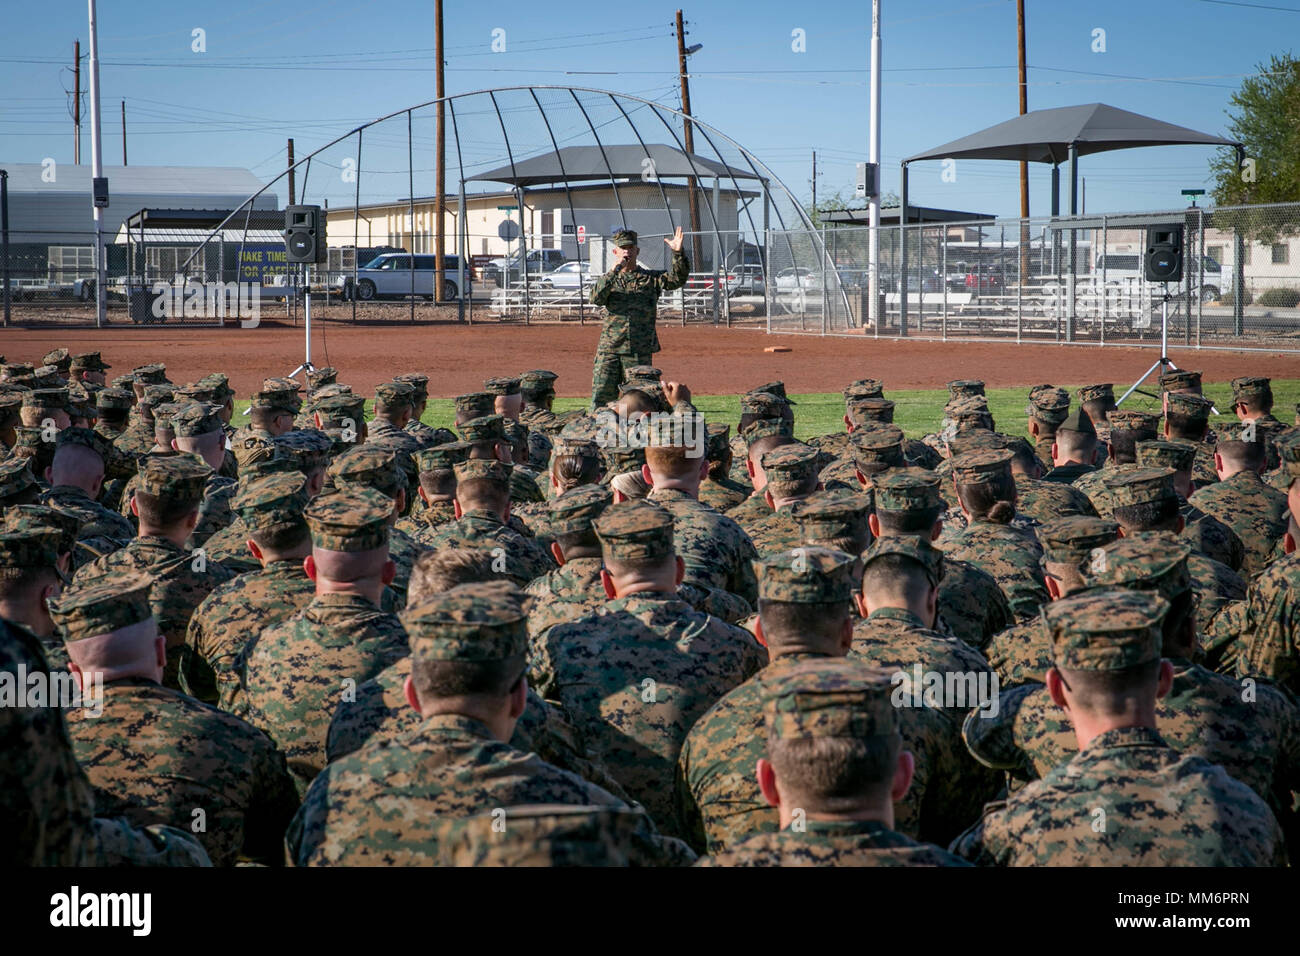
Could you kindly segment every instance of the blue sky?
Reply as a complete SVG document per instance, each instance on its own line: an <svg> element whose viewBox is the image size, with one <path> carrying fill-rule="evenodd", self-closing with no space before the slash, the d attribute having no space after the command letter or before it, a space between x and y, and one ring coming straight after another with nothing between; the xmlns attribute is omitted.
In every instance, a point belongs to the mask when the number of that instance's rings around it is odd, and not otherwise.
<svg viewBox="0 0 1300 956"><path fill-rule="evenodd" d="M267 180L282 168L286 135L294 135L299 156L372 118L434 97L432 3L428 0L324 0L307 5L231 0L223 4L149 1L99 5L105 163L121 162L120 100L126 99L131 164L245 166ZM818 150L818 192L852 191L854 162L867 158L870 4L864 0L810 0L806 3L693 1L685 10L691 42L705 47L691 59L693 112L765 161L801 200L810 192L811 150ZM1204 131L1224 133L1229 96L1256 66L1300 35L1300 0L1167 0L1158 4L1127 0L1026 0L1030 109L1100 101ZM448 0L445 14L448 93L531 83L602 87L679 106L672 4L594 2L469 4ZM897 190L899 159L1013 116L1017 110L1015 0L884 0L883 185ZM72 40L89 50L85 2L58 1L8 7L0 53L0 162L72 161ZM1174 208L1184 204L1180 188L1207 186L1209 148L1185 147L1119 152L1083 159L1088 211ZM960 162L955 183L942 183L940 163L918 165L911 176L916 203L1003 215L1018 214L1018 167L1012 163ZM1031 212L1048 212L1049 167L1031 165ZM206 30L207 53L191 52L193 28ZM505 29L506 52L491 52L494 29ZM792 30L805 31L806 53L792 51ZM1096 29L1105 30L1105 53L1092 52ZM83 126L83 161L89 163L89 122Z"/></svg>

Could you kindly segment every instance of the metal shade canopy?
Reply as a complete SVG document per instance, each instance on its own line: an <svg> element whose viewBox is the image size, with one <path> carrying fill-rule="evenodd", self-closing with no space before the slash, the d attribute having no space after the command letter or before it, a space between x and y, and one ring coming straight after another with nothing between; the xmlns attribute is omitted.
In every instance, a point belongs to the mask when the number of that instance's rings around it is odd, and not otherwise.
<svg viewBox="0 0 1300 956"><path fill-rule="evenodd" d="M577 182L625 178L640 179L647 170L647 157L653 164L653 174L660 178L761 179L754 171L735 167L698 155L688 155L684 150L664 144L590 145L564 147L559 150L520 160L495 169L467 177L465 181L486 181L508 183L519 188L563 182Z"/></svg>

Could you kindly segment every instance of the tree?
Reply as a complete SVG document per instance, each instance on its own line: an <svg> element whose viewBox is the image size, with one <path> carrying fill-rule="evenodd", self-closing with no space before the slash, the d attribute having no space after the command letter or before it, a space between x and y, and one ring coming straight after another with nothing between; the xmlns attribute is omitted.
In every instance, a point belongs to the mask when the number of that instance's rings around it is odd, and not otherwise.
<svg viewBox="0 0 1300 956"><path fill-rule="evenodd" d="M1246 78L1231 100L1229 131L1231 136L1243 144L1248 164L1247 169L1238 171L1235 149L1224 149L1210 164L1215 177L1214 196L1216 205L1236 205L1300 201L1300 60L1289 54L1274 57L1258 68L1259 75Z"/></svg>

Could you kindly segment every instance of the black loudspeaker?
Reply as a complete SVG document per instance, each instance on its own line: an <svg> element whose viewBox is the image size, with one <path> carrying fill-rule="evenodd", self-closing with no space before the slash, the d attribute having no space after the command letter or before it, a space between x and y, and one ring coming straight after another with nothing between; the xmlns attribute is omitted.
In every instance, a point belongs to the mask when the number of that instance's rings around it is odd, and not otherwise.
<svg viewBox="0 0 1300 956"><path fill-rule="evenodd" d="M1144 271L1146 280L1153 282L1180 282L1183 275L1183 247L1184 227L1182 223L1148 227L1146 246L1144 257Z"/></svg>
<svg viewBox="0 0 1300 956"><path fill-rule="evenodd" d="M288 263L323 263L327 261L327 247L325 221L321 207L309 205L292 205L285 208L285 227L284 232Z"/></svg>

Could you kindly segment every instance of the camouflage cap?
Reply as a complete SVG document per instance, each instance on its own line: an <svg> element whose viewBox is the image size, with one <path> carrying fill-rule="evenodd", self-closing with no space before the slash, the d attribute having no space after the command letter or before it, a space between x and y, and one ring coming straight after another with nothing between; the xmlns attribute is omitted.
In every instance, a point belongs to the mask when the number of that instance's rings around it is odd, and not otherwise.
<svg viewBox="0 0 1300 956"><path fill-rule="evenodd" d="M21 531L31 527L40 527L53 530L60 536L56 547L61 554L71 551L75 545L83 523L83 515L62 506L55 507L51 504L9 505L5 510L4 528L9 531Z"/></svg>
<svg viewBox="0 0 1300 956"><path fill-rule="evenodd" d="M69 427L60 431L56 438L56 449L68 445L77 445L87 448L99 456L102 460L107 461L112 453L110 442L93 429L81 427Z"/></svg>
<svg viewBox="0 0 1300 956"><path fill-rule="evenodd" d="M595 521L612 502L612 494L605 484L590 484L572 488L552 500L549 505L548 531L555 535L576 534L583 533L591 530Z"/></svg>
<svg viewBox="0 0 1300 956"><path fill-rule="evenodd" d="M359 430L361 424L364 420L364 410L365 400L363 396L343 393L323 397L313 402L313 412L320 415L323 425L343 426L350 421L354 430Z"/></svg>
<svg viewBox="0 0 1300 956"><path fill-rule="evenodd" d="M1106 418L1112 429L1124 431L1147 432L1157 432L1159 424L1160 415L1132 408L1121 408L1108 411Z"/></svg>
<svg viewBox="0 0 1300 956"><path fill-rule="evenodd" d="M947 444L950 455L955 457L968 452L980 450L1013 450L1012 446L1015 439L986 428L975 428L947 437ZM1026 440L1025 446L1029 448L1032 455L1032 449Z"/></svg>
<svg viewBox="0 0 1300 956"><path fill-rule="evenodd" d="M1231 383L1234 403L1244 401L1248 402L1259 398L1271 391L1271 379L1266 377L1245 376L1232 379Z"/></svg>
<svg viewBox="0 0 1300 956"><path fill-rule="evenodd" d="M23 392L18 390L0 390L0 412L6 415L14 415L22 405L23 396ZM4 387L0 385L0 389Z"/></svg>
<svg viewBox="0 0 1300 956"><path fill-rule="evenodd" d="M294 459L277 451L272 457L255 459L244 463L239 466L239 480L265 477L272 474L294 474L305 478L304 473L298 469L298 464Z"/></svg>
<svg viewBox="0 0 1300 956"><path fill-rule="evenodd" d="M415 388L407 382L394 382L380 383L375 390L375 402L381 402L389 408L398 408L412 406L415 402Z"/></svg>
<svg viewBox="0 0 1300 956"><path fill-rule="evenodd" d="M662 378L662 370L652 365L639 365L626 368L624 379L626 383L640 383L658 384Z"/></svg>
<svg viewBox="0 0 1300 956"><path fill-rule="evenodd" d="M961 396L974 395L984 396L985 392L985 382L978 380L956 380L946 383L951 397Z"/></svg>
<svg viewBox="0 0 1300 956"><path fill-rule="evenodd" d="M155 385L170 384L166 376L165 365L157 362L137 367L130 372L135 382L146 385Z"/></svg>
<svg viewBox="0 0 1300 956"><path fill-rule="evenodd" d="M801 547L752 562L757 581L759 599L804 604L817 604L849 601L855 589L853 574L856 558L843 552L821 547Z"/></svg>
<svg viewBox="0 0 1300 956"><path fill-rule="evenodd" d="M801 482L817 475L819 455L818 451L810 446L798 442L781 446L763 454L760 463L769 480L793 482Z"/></svg>
<svg viewBox="0 0 1300 956"><path fill-rule="evenodd" d="M34 370L33 376L38 388L54 388L61 387L66 381L58 367L51 365L43 365Z"/></svg>
<svg viewBox="0 0 1300 956"><path fill-rule="evenodd" d="M966 453L951 459L951 471L958 483L968 485L990 483L1010 476L1010 465L1013 456L1008 450L980 450Z"/></svg>
<svg viewBox="0 0 1300 956"><path fill-rule="evenodd" d="M888 555L896 555L911 559L921 566L932 583L937 585L943 579L944 569L944 552L936 548L929 542L918 536L912 535L891 535L875 539L862 557L862 565L865 571L875 559Z"/></svg>
<svg viewBox="0 0 1300 956"><path fill-rule="evenodd" d="M605 465L606 472L602 479L602 484L608 484L616 475L633 471L640 472L642 466L646 463L645 448L636 446L624 446L600 449L600 453Z"/></svg>
<svg viewBox="0 0 1300 956"><path fill-rule="evenodd" d="M527 442L530 430L528 426L516 420L503 417L502 429L505 441L514 446L521 445Z"/></svg>
<svg viewBox="0 0 1300 956"><path fill-rule="evenodd" d="M1199 389L1202 385L1202 373L1198 371L1176 370L1161 373L1159 380L1159 384L1162 392L1168 392L1185 389Z"/></svg>
<svg viewBox="0 0 1300 956"><path fill-rule="evenodd" d="M78 354L71 357L69 366L70 370L91 371L105 371L113 367L103 362L100 351L93 351Z"/></svg>
<svg viewBox="0 0 1300 956"><path fill-rule="evenodd" d="M1098 558L1088 562L1083 570L1088 584L1093 587L1120 588L1143 591L1155 591L1168 602L1193 588L1187 560L1194 551L1189 544L1171 535L1155 534L1137 534L1107 544Z"/></svg>
<svg viewBox="0 0 1300 956"><path fill-rule="evenodd" d="M406 472L399 462L397 448L366 444L356 447L333 459L327 470L336 487L370 487L393 499L407 487Z"/></svg>
<svg viewBox="0 0 1300 956"><path fill-rule="evenodd" d="M423 600L406 608L399 616L408 636L412 661L487 662L523 658L528 650L527 617L525 610L526 595L506 582L495 581L464 584L447 591L429 595Z"/></svg>
<svg viewBox="0 0 1300 956"><path fill-rule="evenodd" d="M234 397L235 393L229 384L228 378L224 373L214 372L206 375L199 379L196 383L211 390L213 396L212 401L217 404L223 405Z"/></svg>
<svg viewBox="0 0 1300 956"><path fill-rule="evenodd" d="M457 428L463 440L468 442L505 441L504 416L497 414L489 414L463 422Z"/></svg>
<svg viewBox="0 0 1300 956"><path fill-rule="evenodd" d="M317 402L331 396L346 395L353 395L354 393L350 385L335 382L328 384L322 385L313 391L312 396L312 400Z"/></svg>
<svg viewBox="0 0 1300 956"><path fill-rule="evenodd" d="M878 398L883 397L883 381L867 378L852 382L841 391L846 403L859 398Z"/></svg>
<svg viewBox="0 0 1300 956"><path fill-rule="evenodd" d="M594 524L594 529L600 541L605 560L638 560L650 561L667 558L675 554L672 514L647 499L635 499L608 506Z"/></svg>
<svg viewBox="0 0 1300 956"><path fill-rule="evenodd" d="M1294 479L1300 478L1300 429L1294 429L1278 437L1274 444L1280 459L1280 467L1279 472L1283 479L1279 487L1289 488Z"/></svg>
<svg viewBox="0 0 1300 956"><path fill-rule="evenodd" d="M894 684L888 674L850 658L815 658L800 662L766 683L763 711L767 736L783 740L817 738L897 738L899 734L898 709L892 703Z"/></svg>
<svg viewBox="0 0 1300 956"><path fill-rule="evenodd" d="M453 442L421 449L411 453L419 472L431 472L441 470L452 469L456 464L467 460L470 447L467 442Z"/></svg>
<svg viewBox="0 0 1300 956"><path fill-rule="evenodd" d="M173 455L151 455L142 461L139 473L139 490L147 494L179 502L193 502L197 504L203 497L206 483L213 471L199 456L185 453L180 453Z"/></svg>
<svg viewBox="0 0 1300 956"><path fill-rule="evenodd" d="M114 387L120 387L130 389L135 381L135 375L132 371L121 375L111 380L110 385Z"/></svg>
<svg viewBox="0 0 1300 956"><path fill-rule="evenodd" d="M64 642L73 642L100 636L143 622L154 616L149 596L153 580L148 574L135 572L121 572L84 587L73 588L50 605L50 613Z"/></svg>
<svg viewBox="0 0 1300 956"><path fill-rule="evenodd" d="M36 476L31 474L31 469L26 458L6 458L0 465L0 498L7 498L31 488L36 484Z"/></svg>
<svg viewBox="0 0 1300 956"><path fill-rule="evenodd" d="M171 416L172 427L178 438L197 437L223 431L224 424L220 416L221 406L196 402L192 402L178 407Z"/></svg>
<svg viewBox="0 0 1300 956"><path fill-rule="evenodd" d="M381 548L389 542L389 521L393 513L394 503L389 497L375 490L353 486L318 495L311 501L304 510L314 548L343 552L363 552Z"/></svg>
<svg viewBox="0 0 1300 956"><path fill-rule="evenodd" d="M1161 598L1128 590L1112 589L1092 589L1044 605L1041 612L1050 641L1054 665L1065 670L1098 671L1122 670L1161 659L1163 620L1169 609L1168 603Z"/></svg>
<svg viewBox="0 0 1300 956"><path fill-rule="evenodd" d="M822 490L811 495L792 509L791 515L800 526L802 539L806 541L861 537L866 528L868 515L874 507L873 490L868 488L858 493L841 489Z"/></svg>
<svg viewBox="0 0 1300 956"><path fill-rule="evenodd" d="M1090 416L1080 407L1075 407L1058 426L1058 431L1069 431L1096 437L1096 431Z"/></svg>
<svg viewBox="0 0 1300 956"><path fill-rule="evenodd" d="M495 396L487 392L473 392L454 397L454 406L457 417L472 419L493 415L495 407Z"/></svg>
<svg viewBox="0 0 1300 956"><path fill-rule="evenodd" d="M231 505L251 533L266 533L295 526L301 526L305 521L304 512L310 500L305 477L298 471L262 475L241 481Z"/></svg>
<svg viewBox="0 0 1300 956"><path fill-rule="evenodd" d="M422 373L408 372L394 376L394 381L409 384L414 392L414 401L418 403L428 399L428 386L429 376Z"/></svg>
<svg viewBox="0 0 1300 956"><path fill-rule="evenodd" d="M1209 400L1196 394L1177 392L1171 392L1166 395L1167 410L1171 414L1178 414L1195 421L1208 422L1214 404Z"/></svg>
<svg viewBox="0 0 1300 956"><path fill-rule="evenodd" d="M791 403L781 396L768 392L750 392L739 396L741 414L755 415L760 418L780 418L784 416Z"/></svg>
<svg viewBox="0 0 1300 956"><path fill-rule="evenodd" d="M537 369L524 372L520 377L520 388L535 392L546 390L553 390L554 383L558 377L557 373L549 370Z"/></svg>
<svg viewBox="0 0 1300 956"><path fill-rule="evenodd" d="M706 425L706 456L712 461L721 461L729 451L730 424L713 422Z"/></svg>
<svg viewBox="0 0 1300 956"><path fill-rule="evenodd" d="M1083 386L1078 389L1078 398L1081 403L1100 401L1114 402L1114 388L1113 383L1103 383Z"/></svg>
<svg viewBox="0 0 1300 956"><path fill-rule="evenodd" d="M42 361L43 365L56 367L61 371L67 371L70 366L71 359L69 350L66 348L57 348L45 354Z"/></svg>
<svg viewBox="0 0 1300 956"><path fill-rule="evenodd" d="M175 393L174 389L171 385L157 384L150 384L145 387L142 395L137 404L143 407L150 408L173 401Z"/></svg>
<svg viewBox="0 0 1300 956"><path fill-rule="evenodd" d="M203 383L195 382L176 388L175 394L178 401L183 400L194 402L210 404L216 403L216 387L211 383Z"/></svg>
<svg viewBox="0 0 1300 956"><path fill-rule="evenodd" d="M1115 507L1126 507L1160 502L1177 496L1174 484L1175 472L1171 468L1141 467L1106 479L1105 485Z"/></svg>
<svg viewBox="0 0 1300 956"><path fill-rule="evenodd" d="M520 393L520 378L511 376L490 378L484 382L484 391L494 397L515 395Z"/></svg>
<svg viewBox="0 0 1300 956"><path fill-rule="evenodd" d="M745 443L747 448L751 447L758 441L764 438L776 436L793 437L793 423L777 418L768 418L751 422L748 426L741 430L741 436Z"/></svg>
<svg viewBox="0 0 1300 956"><path fill-rule="evenodd" d="M904 435L903 431L895 425L876 422L871 422L856 428L851 434L849 439L854 461L858 464L902 464Z"/></svg>
<svg viewBox="0 0 1300 956"><path fill-rule="evenodd" d="M614 246L621 248L626 248L637 247L638 241L638 236L636 231L625 229L617 229L611 236L611 240Z"/></svg>
<svg viewBox="0 0 1300 956"><path fill-rule="evenodd" d="M1136 442L1136 464L1148 468L1168 468L1177 471L1191 471L1198 447L1192 442L1181 440L1149 440Z"/></svg>
<svg viewBox="0 0 1300 956"><path fill-rule="evenodd" d="M154 421L154 432L162 431L166 432L169 440L174 434L171 421L173 414L181 408L182 404L171 402L165 402L155 406L151 409Z"/></svg>
<svg viewBox="0 0 1300 956"><path fill-rule="evenodd" d="M599 459L601 455L601 449L594 440L583 438L573 438L558 436L551 439L552 457L568 456Z"/></svg>
<svg viewBox="0 0 1300 956"><path fill-rule="evenodd" d="M306 473L325 466L328 462L334 446L332 440L320 430L308 428L291 430L275 437L274 441L280 450L296 461L298 469Z"/></svg>
<svg viewBox="0 0 1300 956"><path fill-rule="evenodd" d="M309 369L306 373L306 379L309 390L313 391L336 382L339 370L331 366L322 368L316 369Z"/></svg>
<svg viewBox="0 0 1300 956"><path fill-rule="evenodd" d="M773 395L785 400L790 405L795 405L796 403L789 399L784 382L779 380L773 382L765 383L750 390L750 394L765 393Z"/></svg>
<svg viewBox="0 0 1300 956"><path fill-rule="evenodd" d="M0 535L0 581L26 569L47 568L58 570L56 564L62 553L60 548L61 534L56 527L31 522L12 528L6 520L6 528ZM60 573L59 577L66 582L68 577Z"/></svg>
<svg viewBox="0 0 1300 956"><path fill-rule="evenodd" d="M1070 395L1065 389L1050 387L1032 393L1026 412L1037 421L1050 425L1060 425L1069 415Z"/></svg>
<svg viewBox="0 0 1300 956"><path fill-rule="evenodd" d="M248 402L248 408L263 408L267 411L281 411L291 415L296 415L303 408L303 399L298 397L298 392L294 389L264 389L259 392L252 392L252 401Z"/></svg>
<svg viewBox="0 0 1300 956"><path fill-rule="evenodd" d="M457 483L473 480L487 480L498 484L504 487L508 487L513 469L512 465L496 459L467 459L457 463L453 467Z"/></svg>
<svg viewBox="0 0 1300 956"><path fill-rule="evenodd" d="M904 513L944 510L946 505L940 491L941 480L939 476L921 469L896 470L874 480L875 508L880 511Z"/></svg>
<svg viewBox="0 0 1300 956"><path fill-rule="evenodd" d="M863 397L850 399L847 403L847 408L850 419L856 426L868 422L893 423L895 411L895 402L881 397Z"/></svg>
<svg viewBox="0 0 1300 956"><path fill-rule="evenodd" d="M68 388L63 387L57 388L44 388L28 391L23 396L22 407L27 408L60 409L67 411L70 405Z"/></svg>
<svg viewBox="0 0 1300 956"><path fill-rule="evenodd" d="M1077 565L1088 558L1094 549L1104 547L1117 539L1119 527L1116 521L1083 515L1073 515L1054 519L1039 526L1037 533L1046 560L1058 564Z"/></svg>

